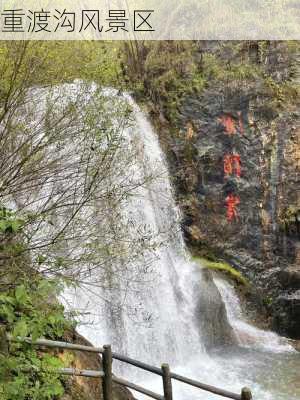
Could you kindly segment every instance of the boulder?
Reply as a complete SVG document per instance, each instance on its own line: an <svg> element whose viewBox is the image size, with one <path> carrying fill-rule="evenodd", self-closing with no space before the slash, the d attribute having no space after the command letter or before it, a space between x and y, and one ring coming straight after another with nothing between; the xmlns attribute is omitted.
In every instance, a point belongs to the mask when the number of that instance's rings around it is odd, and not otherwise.
<svg viewBox="0 0 300 400"><path fill-rule="evenodd" d="M300 289L300 265L292 265L287 268L279 272L278 277L280 281L281 284L286 288L296 289Z"/></svg>
<svg viewBox="0 0 300 400"><path fill-rule="evenodd" d="M200 293L197 306L197 313L199 316L201 335L207 349L225 345L231 345L236 343L236 338L227 318L226 308L218 289L213 280L211 271L207 270L203 270L202 275L202 279L200 287Z"/></svg>

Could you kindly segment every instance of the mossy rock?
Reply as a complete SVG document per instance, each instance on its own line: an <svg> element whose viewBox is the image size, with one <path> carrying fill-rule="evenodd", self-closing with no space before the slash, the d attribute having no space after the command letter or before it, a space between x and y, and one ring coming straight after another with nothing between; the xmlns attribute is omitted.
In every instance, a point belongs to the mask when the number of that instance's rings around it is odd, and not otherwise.
<svg viewBox="0 0 300 400"><path fill-rule="evenodd" d="M250 287L250 284L248 280L238 271L236 269L226 262L222 260L223 261L212 261L202 257L193 257L192 260L197 263L201 265L202 268L213 270L216 270L226 274L229 278L233 279L234 281L247 287Z"/></svg>

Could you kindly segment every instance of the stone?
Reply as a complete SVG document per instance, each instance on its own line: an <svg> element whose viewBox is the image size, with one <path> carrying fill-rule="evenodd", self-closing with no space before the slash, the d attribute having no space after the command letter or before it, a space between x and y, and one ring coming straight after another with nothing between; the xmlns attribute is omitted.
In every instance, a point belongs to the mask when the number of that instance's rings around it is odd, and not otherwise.
<svg viewBox="0 0 300 400"><path fill-rule="evenodd" d="M203 270L201 282L199 289L200 294L197 306L196 311L199 316L200 328L200 333L207 349L225 345L231 345L236 343L236 338L232 328L229 324L226 311L225 305L217 288L213 280L212 272L208 270Z"/></svg>
<svg viewBox="0 0 300 400"><path fill-rule="evenodd" d="M296 289L300 289L300 265L292 265L285 269L280 271L278 275L281 284L286 288Z"/></svg>
<svg viewBox="0 0 300 400"><path fill-rule="evenodd" d="M300 338L300 290L296 291L288 294L284 293L279 296L275 303L273 307L274 311L276 328L283 333L288 332L290 337L299 340ZM285 326L283 331L282 326Z"/></svg>

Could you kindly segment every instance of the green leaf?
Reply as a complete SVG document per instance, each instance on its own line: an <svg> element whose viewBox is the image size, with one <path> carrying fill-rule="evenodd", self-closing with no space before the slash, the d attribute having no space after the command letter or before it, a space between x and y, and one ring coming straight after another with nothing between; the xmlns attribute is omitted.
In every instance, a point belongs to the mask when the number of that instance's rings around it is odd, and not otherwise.
<svg viewBox="0 0 300 400"><path fill-rule="evenodd" d="M15 303L15 301L13 297L5 294L0 294L0 303L8 303L14 305Z"/></svg>
<svg viewBox="0 0 300 400"><path fill-rule="evenodd" d="M23 221L18 219L16 220L12 220L10 223L11 231L14 233L18 232L22 226L23 225Z"/></svg>
<svg viewBox="0 0 300 400"><path fill-rule="evenodd" d="M43 264L46 260L48 258L42 255L38 255L37 259L37 263L39 264Z"/></svg>
<svg viewBox="0 0 300 400"><path fill-rule="evenodd" d="M34 343L37 339L39 339L41 335L41 333L39 327L40 326L34 326L32 330L31 337Z"/></svg>
<svg viewBox="0 0 300 400"><path fill-rule="evenodd" d="M4 305L0 305L0 315L1 317L6 319L10 324L14 322L15 318L15 315L14 310L11 306L7 304L2 304Z"/></svg>
<svg viewBox="0 0 300 400"><path fill-rule="evenodd" d="M7 221L3 220L0 220L0 232L4 233L6 231L7 227Z"/></svg>
<svg viewBox="0 0 300 400"><path fill-rule="evenodd" d="M16 337L25 337L27 336L29 331L26 321L23 319L22 319L18 321L14 327L13 332L13 336Z"/></svg>
<svg viewBox="0 0 300 400"><path fill-rule="evenodd" d="M29 302L29 297L25 288L24 285L21 285L17 287L15 291L15 295L16 299L19 304L25 304Z"/></svg>

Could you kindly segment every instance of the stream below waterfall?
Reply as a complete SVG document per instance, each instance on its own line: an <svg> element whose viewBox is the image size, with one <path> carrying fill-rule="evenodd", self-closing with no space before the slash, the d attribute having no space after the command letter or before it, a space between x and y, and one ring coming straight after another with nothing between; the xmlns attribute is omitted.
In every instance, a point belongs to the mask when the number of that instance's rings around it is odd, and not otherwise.
<svg viewBox="0 0 300 400"><path fill-rule="evenodd" d="M106 95L120 97L120 101L129 102L135 122L124 131L125 147L138 146L140 150L137 162L130 172L132 178L142 179L150 170L157 178L136 189L136 195L131 197L123 206L122 213L135 226L142 225L151 231L161 245L151 252L143 254L145 264L150 257L152 267L147 281L139 282L128 291L126 271L123 276L112 277L114 289L105 297L86 288L66 290L65 295L69 306L86 310L77 330L96 346L111 344L114 351L159 367L164 362L169 363L172 371L224 389L239 393L242 387L250 386L256 400L300 400L300 356L284 339L271 332L263 331L250 325L244 320L237 296L232 285L218 276L205 279L200 266L192 262L185 246L180 228L180 214L174 200L172 186L165 158L159 144L158 138L147 118L129 95L121 95L109 88ZM115 374L160 393L162 389L161 379L118 362L114 361L113 370ZM203 399L216 399L220 397L174 382L174 400ZM212 328L211 320L217 311L221 313L222 324ZM208 345L207 338L218 336L218 346ZM64 87L64 93L70 88L74 91L79 83ZM98 277L91 275L91 283ZM143 397L135 393L136 399ZM91 87L90 96L94 93Z"/></svg>

